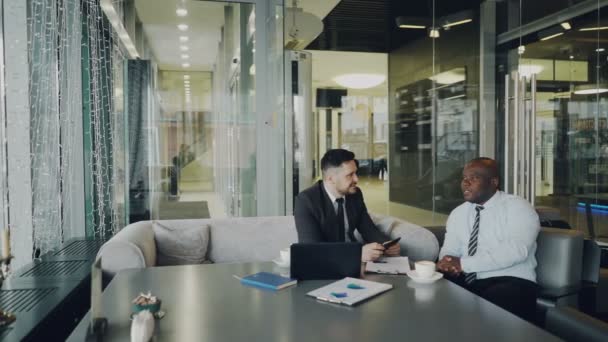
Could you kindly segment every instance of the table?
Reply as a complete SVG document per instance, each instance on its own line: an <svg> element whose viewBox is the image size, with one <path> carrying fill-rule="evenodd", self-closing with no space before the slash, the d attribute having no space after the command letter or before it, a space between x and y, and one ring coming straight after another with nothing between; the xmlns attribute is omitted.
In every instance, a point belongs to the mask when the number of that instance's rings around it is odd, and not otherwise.
<svg viewBox="0 0 608 342"><path fill-rule="evenodd" d="M321 302L304 294L332 281L304 281L293 287L275 292L242 285L233 275L243 276L261 271L282 272L286 271L271 263L246 263L242 264L219 264L161 267L125 271L118 274L103 293L104 314L108 320L108 329L104 341L130 341L130 301L141 292L149 290L161 298L165 317L156 321L155 341L244 341L295 342L325 341L340 342L409 340L414 341L559 341L556 337L454 284L443 279L428 285L416 284L406 276L366 275L366 279L394 284L392 290L353 307ZM74 330L68 341L86 341L90 312Z"/></svg>

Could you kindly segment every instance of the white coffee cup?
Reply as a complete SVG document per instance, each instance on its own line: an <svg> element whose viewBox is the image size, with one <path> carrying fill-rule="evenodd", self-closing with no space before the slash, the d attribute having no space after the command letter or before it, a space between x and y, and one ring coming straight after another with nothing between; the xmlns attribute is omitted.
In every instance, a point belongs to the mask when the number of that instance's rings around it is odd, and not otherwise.
<svg viewBox="0 0 608 342"><path fill-rule="evenodd" d="M436 269L436 266L434 262L430 261L419 261L415 262L415 269L418 276L422 278L428 278L432 277L435 273Z"/></svg>
<svg viewBox="0 0 608 342"><path fill-rule="evenodd" d="M282 261L286 263L290 263L290 258L291 254L290 251L290 247L288 247L281 250L280 251L280 256Z"/></svg>

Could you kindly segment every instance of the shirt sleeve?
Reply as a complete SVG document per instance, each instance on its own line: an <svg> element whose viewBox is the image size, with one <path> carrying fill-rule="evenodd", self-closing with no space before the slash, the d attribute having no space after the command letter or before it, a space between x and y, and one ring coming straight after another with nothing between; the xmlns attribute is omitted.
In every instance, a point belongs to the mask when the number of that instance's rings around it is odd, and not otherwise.
<svg viewBox="0 0 608 342"><path fill-rule="evenodd" d="M474 256L466 256L461 258L461 266L464 272L473 272L494 271L510 267L526 260L535 245L538 234L540 230L540 222L537 214L529 203L522 200L514 200L506 204L506 217L505 224L500 227L503 231L496 234L498 248L490 249L478 249Z"/></svg>
<svg viewBox="0 0 608 342"><path fill-rule="evenodd" d="M463 228L458 226L464 224L463 220L458 220L458 214L454 210L449 216L446 225L446 231L443 245L440 251L439 258L440 259L447 255L459 257L460 255L460 250L458 238L458 234L457 230Z"/></svg>

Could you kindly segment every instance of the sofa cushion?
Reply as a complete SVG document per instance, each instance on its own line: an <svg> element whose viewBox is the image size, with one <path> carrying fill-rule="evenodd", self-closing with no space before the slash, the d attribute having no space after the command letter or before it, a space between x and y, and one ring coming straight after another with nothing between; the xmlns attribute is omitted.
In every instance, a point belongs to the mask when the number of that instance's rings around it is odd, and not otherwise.
<svg viewBox="0 0 608 342"><path fill-rule="evenodd" d="M131 224L126 228L121 230L101 247L96 258L102 258L102 267L105 273L112 275L121 270L125 269L150 267L156 265L156 247L154 239L154 232L149 221L143 221Z"/></svg>
<svg viewBox="0 0 608 342"><path fill-rule="evenodd" d="M210 234L209 259L214 263L231 262L245 262L268 261L278 258L281 250L298 241L293 216L279 216L277 217L260 217L232 218L212 221L210 225L211 229Z"/></svg>
<svg viewBox="0 0 608 342"><path fill-rule="evenodd" d="M153 224L157 249L157 265L162 266L175 265L198 264L205 262L209 238L209 226L193 220L182 220L178 221L155 221Z"/></svg>

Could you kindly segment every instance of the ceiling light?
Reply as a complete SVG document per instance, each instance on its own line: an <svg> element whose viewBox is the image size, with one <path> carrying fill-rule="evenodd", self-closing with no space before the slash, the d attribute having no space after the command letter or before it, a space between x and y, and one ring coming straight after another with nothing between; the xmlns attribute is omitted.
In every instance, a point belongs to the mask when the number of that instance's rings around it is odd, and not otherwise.
<svg viewBox="0 0 608 342"><path fill-rule="evenodd" d="M564 28L562 29L569 30L572 28L570 23L568 22L562 22L560 25Z"/></svg>
<svg viewBox="0 0 608 342"><path fill-rule="evenodd" d="M447 85L465 81L466 77L465 72L465 68L455 68L450 70L437 74L433 76L429 77L429 79L433 80L438 84L443 85Z"/></svg>
<svg viewBox="0 0 608 342"><path fill-rule="evenodd" d="M179 39L179 41L184 43L189 41L189 37L187 36L180 36Z"/></svg>
<svg viewBox="0 0 608 342"><path fill-rule="evenodd" d="M189 27L187 24L178 24L177 27L180 31L187 31Z"/></svg>
<svg viewBox="0 0 608 342"><path fill-rule="evenodd" d="M584 84L582 85L578 85L573 89L575 89L574 94L581 95L588 95L604 93L608 92L608 85L604 84Z"/></svg>
<svg viewBox="0 0 608 342"><path fill-rule="evenodd" d="M562 27L560 26L554 26L540 32L539 31L538 36L541 41L544 41L563 35L564 32Z"/></svg>
<svg viewBox="0 0 608 342"><path fill-rule="evenodd" d="M338 76L333 78L334 82L343 87L355 89L363 89L372 88L377 86L383 83L386 79L386 75L376 74L362 74L354 73L352 74L346 74Z"/></svg>
<svg viewBox="0 0 608 342"><path fill-rule="evenodd" d="M572 55L569 56L570 59L574 59L574 56Z"/></svg>
<svg viewBox="0 0 608 342"><path fill-rule="evenodd" d="M467 23L472 22L472 19L465 19L458 21L454 22L450 22L443 25L443 27L447 29L448 28L459 25Z"/></svg>
<svg viewBox="0 0 608 342"><path fill-rule="evenodd" d="M399 28L410 29L425 29L426 27L427 26L419 25L415 25L403 24L398 26Z"/></svg>
<svg viewBox="0 0 608 342"><path fill-rule="evenodd" d="M437 19L437 22L445 29L449 29L454 26L468 23L473 21L474 14L473 11L466 10L464 11L456 12Z"/></svg>
<svg viewBox="0 0 608 342"><path fill-rule="evenodd" d="M558 33L548 36L544 37L539 40L544 41L563 35L563 32L559 33Z"/></svg>
<svg viewBox="0 0 608 342"><path fill-rule="evenodd" d="M600 27L594 27L582 28L578 31L589 31L604 30L608 29L608 26L604 26Z"/></svg>
<svg viewBox="0 0 608 342"><path fill-rule="evenodd" d="M183 59L188 59L191 57L187 54L182 54L181 57Z"/></svg>
<svg viewBox="0 0 608 342"><path fill-rule="evenodd" d="M400 16L400 17L395 18L397 27L404 29L425 29L428 25L429 24L428 20L424 18L412 17L408 17Z"/></svg>
<svg viewBox="0 0 608 342"><path fill-rule="evenodd" d="M183 8L179 8L176 10L176 14L181 17L187 16L188 12L187 9Z"/></svg>
<svg viewBox="0 0 608 342"><path fill-rule="evenodd" d="M598 48L594 51L598 52L602 52L606 50L603 48Z"/></svg>
<svg viewBox="0 0 608 342"><path fill-rule="evenodd" d="M183 76L184 80L189 80L190 79L190 75L186 74L184 75Z"/></svg>
<svg viewBox="0 0 608 342"><path fill-rule="evenodd" d="M430 28L429 31L429 37L434 38L438 38L440 37L440 33L438 28Z"/></svg>
<svg viewBox="0 0 608 342"><path fill-rule="evenodd" d="M190 64L188 63L182 63L182 67L185 68L191 67L190 66Z"/></svg>
<svg viewBox="0 0 608 342"><path fill-rule="evenodd" d="M182 45L181 47L180 45L180 50L183 51L188 51L189 49L189 47L184 45Z"/></svg>

